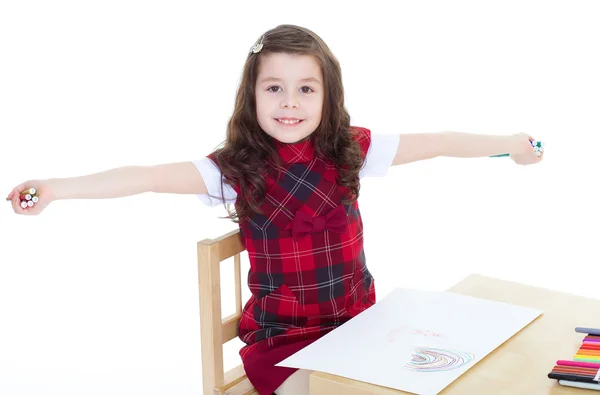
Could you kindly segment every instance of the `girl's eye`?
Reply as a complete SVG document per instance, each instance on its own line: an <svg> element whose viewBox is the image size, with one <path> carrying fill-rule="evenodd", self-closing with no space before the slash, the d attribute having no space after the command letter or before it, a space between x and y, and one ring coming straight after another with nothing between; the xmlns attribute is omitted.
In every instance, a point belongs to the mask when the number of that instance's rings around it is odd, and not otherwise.
<svg viewBox="0 0 600 395"><path fill-rule="evenodd" d="M304 85L301 89L302 92L305 93L309 93L313 91L311 87L305 86ZM271 92L278 92L275 90L272 89L278 89L281 87L277 86L272 86L267 89L267 90ZM307 89L310 91L305 91L305 89Z"/></svg>

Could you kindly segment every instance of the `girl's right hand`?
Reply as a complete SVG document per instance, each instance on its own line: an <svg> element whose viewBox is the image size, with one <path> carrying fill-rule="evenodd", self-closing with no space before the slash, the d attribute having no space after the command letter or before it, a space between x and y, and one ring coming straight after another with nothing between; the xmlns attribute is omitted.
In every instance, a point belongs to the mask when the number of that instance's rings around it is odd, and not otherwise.
<svg viewBox="0 0 600 395"><path fill-rule="evenodd" d="M7 199L11 202L14 212L18 214L29 215L36 215L40 213L55 199L51 188L46 181L40 180L29 180L17 186L8 194ZM36 191L35 195L38 196L38 201L31 206L25 208L21 207L21 201L20 196L23 191L34 187Z"/></svg>

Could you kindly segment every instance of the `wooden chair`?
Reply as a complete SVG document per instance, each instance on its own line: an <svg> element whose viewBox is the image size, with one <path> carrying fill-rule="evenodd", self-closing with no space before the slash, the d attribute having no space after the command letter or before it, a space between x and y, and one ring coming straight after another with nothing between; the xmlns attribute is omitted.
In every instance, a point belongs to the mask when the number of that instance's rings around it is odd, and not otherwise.
<svg viewBox="0 0 600 395"><path fill-rule="evenodd" d="M238 336L238 327L241 317L242 307L240 253L244 251L239 234L239 228L214 239L205 239L197 243L201 332L203 395L243 395L258 394L247 378L242 364L227 372L224 372L223 359L223 345ZM228 317L222 318L221 302L220 271L221 262L234 256L234 266L236 302L236 312Z"/></svg>

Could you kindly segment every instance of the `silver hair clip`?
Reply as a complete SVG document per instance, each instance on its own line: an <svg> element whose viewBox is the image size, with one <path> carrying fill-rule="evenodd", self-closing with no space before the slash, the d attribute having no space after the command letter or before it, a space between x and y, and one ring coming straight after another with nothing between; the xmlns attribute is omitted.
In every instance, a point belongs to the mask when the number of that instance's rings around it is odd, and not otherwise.
<svg viewBox="0 0 600 395"><path fill-rule="evenodd" d="M251 47L250 52L255 54L260 52L262 50L263 46L263 41L264 37L263 35L260 39L260 41L256 43Z"/></svg>

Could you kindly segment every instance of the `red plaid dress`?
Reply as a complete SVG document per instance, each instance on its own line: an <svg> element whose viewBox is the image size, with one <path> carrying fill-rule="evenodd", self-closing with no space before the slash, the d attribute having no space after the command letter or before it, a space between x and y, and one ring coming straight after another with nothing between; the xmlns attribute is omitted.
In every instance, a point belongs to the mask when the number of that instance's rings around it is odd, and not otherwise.
<svg viewBox="0 0 600 395"><path fill-rule="evenodd" d="M240 224L240 233L250 261L248 285L252 295L244 307L238 335L245 345L240 352L248 378L260 394L270 394L297 369L273 366L342 324L374 304L376 299L373 277L367 268L363 246L363 228L358 203L344 205L341 200L348 199L347 189L336 184L337 172L334 165L316 155L311 140L299 143L285 144L275 140L284 167L280 181L276 181L277 171L267 178L267 195L262 206L263 214L256 214ZM369 129L355 128L357 139L365 156L370 144L371 136Z"/></svg>

